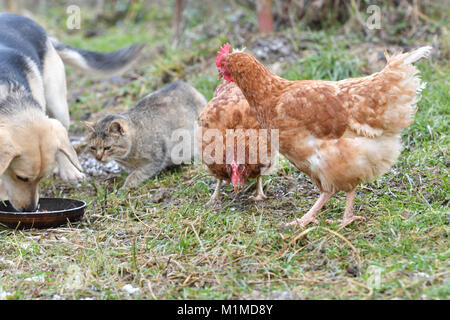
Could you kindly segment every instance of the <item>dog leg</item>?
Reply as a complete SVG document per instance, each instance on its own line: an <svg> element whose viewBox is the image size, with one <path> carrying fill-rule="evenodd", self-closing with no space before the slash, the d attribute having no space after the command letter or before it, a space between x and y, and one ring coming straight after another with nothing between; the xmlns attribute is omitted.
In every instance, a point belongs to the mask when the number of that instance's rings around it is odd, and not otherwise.
<svg viewBox="0 0 450 320"><path fill-rule="evenodd" d="M65 71L64 64L49 40L47 53L44 59L44 67L43 74L44 86L47 110L50 116L60 121L68 131L70 124L70 118L67 101L67 92ZM76 169L65 155L58 151L56 158L58 164L58 168L55 172L62 180L69 181L77 181L85 179L85 175Z"/></svg>
<svg viewBox="0 0 450 320"><path fill-rule="evenodd" d="M44 58L43 78L45 95L47 110L50 116L60 121L68 131L70 124L70 118L67 101L67 93L65 69L64 65L60 57L57 53L52 44L48 40L47 52Z"/></svg>

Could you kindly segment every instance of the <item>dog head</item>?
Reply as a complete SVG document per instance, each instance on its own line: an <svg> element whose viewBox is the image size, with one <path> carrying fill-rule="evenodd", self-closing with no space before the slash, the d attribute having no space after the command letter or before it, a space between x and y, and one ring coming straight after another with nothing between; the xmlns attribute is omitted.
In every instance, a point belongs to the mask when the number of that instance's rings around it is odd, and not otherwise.
<svg viewBox="0 0 450 320"><path fill-rule="evenodd" d="M64 154L77 169L83 171L76 154L71 144L66 130L58 120L49 118L41 113L16 115L12 117L0 117L0 151L0 176L7 193L8 199L15 209L19 211L36 211L39 198L39 181L51 172L55 164L57 152Z"/></svg>

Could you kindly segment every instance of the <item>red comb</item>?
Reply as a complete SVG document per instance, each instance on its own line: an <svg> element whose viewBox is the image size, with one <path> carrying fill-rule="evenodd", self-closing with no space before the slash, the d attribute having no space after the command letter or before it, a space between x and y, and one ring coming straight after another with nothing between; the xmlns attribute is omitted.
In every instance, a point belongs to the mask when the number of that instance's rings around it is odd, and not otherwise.
<svg viewBox="0 0 450 320"><path fill-rule="evenodd" d="M216 52L218 53L216 60L216 65L219 69L220 68L220 64L223 57L229 54L231 47L229 43L226 43L222 48L221 46L220 51Z"/></svg>

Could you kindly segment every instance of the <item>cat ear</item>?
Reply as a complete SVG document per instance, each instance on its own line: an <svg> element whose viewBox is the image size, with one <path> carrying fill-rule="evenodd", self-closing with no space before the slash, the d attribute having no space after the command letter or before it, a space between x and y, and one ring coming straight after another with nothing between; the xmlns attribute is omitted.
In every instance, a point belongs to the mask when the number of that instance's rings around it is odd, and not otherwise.
<svg viewBox="0 0 450 320"><path fill-rule="evenodd" d="M116 120L112 121L109 127L109 133L123 136L124 135L127 133L128 127L127 123L123 120Z"/></svg>
<svg viewBox="0 0 450 320"><path fill-rule="evenodd" d="M83 124L89 131L90 132L95 132L95 123L86 121L84 121Z"/></svg>

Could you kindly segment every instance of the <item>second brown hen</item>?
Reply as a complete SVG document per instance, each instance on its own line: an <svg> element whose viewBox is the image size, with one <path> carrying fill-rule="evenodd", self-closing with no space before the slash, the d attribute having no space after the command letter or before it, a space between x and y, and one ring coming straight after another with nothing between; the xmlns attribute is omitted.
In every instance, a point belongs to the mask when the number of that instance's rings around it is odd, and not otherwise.
<svg viewBox="0 0 450 320"><path fill-rule="evenodd" d="M249 178L257 178L257 186L256 193L252 200L266 200L263 190L262 175L270 173L275 163L276 153L272 154L270 142L270 132L265 136L260 134L261 128L255 114L251 109L247 101L237 85L223 81L216 89L212 99L203 110L198 119L198 126L196 135L203 162L207 171L217 178L217 185L208 205L220 202L220 189L223 181L232 182L236 192ZM238 149L240 145L245 152L240 159ZM232 156L227 160L227 153ZM227 143L228 137L230 142L232 139L233 143ZM259 153L263 150L265 154ZM243 134L235 134L239 132Z"/></svg>

